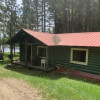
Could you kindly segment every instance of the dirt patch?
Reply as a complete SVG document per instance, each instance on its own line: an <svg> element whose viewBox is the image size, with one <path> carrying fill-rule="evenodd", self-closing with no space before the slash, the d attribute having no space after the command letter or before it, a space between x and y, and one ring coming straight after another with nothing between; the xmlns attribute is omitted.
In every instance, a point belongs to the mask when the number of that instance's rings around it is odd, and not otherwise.
<svg viewBox="0 0 100 100"><path fill-rule="evenodd" d="M43 98L40 94L39 96L39 91L38 90L31 87L26 83L24 81L10 78L6 79L4 79L0 81L0 100L43 100Z"/></svg>

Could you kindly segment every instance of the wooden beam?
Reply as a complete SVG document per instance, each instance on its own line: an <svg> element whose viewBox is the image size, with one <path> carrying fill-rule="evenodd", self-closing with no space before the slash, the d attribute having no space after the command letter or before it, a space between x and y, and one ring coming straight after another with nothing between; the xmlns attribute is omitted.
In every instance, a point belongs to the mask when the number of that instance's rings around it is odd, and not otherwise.
<svg viewBox="0 0 100 100"><path fill-rule="evenodd" d="M25 58L26 68L27 66L27 42L26 40L25 49Z"/></svg>
<svg viewBox="0 0 100 100"><path fill-rule="evenodd" d="M32 54L33 46L31 43L31 64L33 64L32 60L33 61L33 59L32 59L33 57L33 52Z"/></svg>
<svg viewBox="0 0 100 100"><path fill-rule="evenodd" d="M43 44L37 43L31 43L29 42L28 44L31 44L36 45L34 44L38 45L43 46ZM20 44L25 44L27 43L17 43ZM45 45L44 44L44 46L45 46Z"/></svg>
<svg viewBox="0 0 100 100"><path fill-rule="evenodd" d="M46 47L46 68L48 71L48 47Z"/></svg>
<svg viewBox="0 0 100 100"><path fill-rule="evenodd" d="M10 47L10 51L11 61L11 65L13 61L13 45L11 43Z"/></svg>

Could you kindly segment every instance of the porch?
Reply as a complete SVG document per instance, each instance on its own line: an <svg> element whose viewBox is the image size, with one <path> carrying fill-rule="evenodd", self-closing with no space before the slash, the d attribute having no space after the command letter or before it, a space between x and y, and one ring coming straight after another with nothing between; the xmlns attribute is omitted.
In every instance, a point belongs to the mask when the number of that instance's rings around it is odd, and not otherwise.
<svg viewBox="0 0 100 100"><path fill-rule="evenodd" d="M36 69L41 70L47 72L49 72L55 70L57 69L54 67L50 67L46 68L48 67L37 66L30 64L32 63L27 63L27 68L32 69ZM12 64L14 65L25 66L26 68L26 63L19 60L13 60Z"/></svg>
<svg viewBox="0 0 100 100"><path fill-rule="evenodd" d="M34 68L46 71L51 71L55 69L56 69L55 64L56 63L53 63L52 59L49 58L52 58L49 53L49 46L40 40L40 37L39 39L31 34L30 34L22 29L23 30L21 30L13 37L6 43L9 44L10 44L10 55L11 63L14 64L23 66L31 68ZM14 61L13 51L14 45L15 45L18 44L20 49L18 61ZM37 33L38 35L36 36L39 36L39 33ZM34 35L36 34L34 33L33 33Z"/></svg>
<svg viewBox="0 0 100 100"><path fill-rule="evenodd" d="M56 69L56 67L52 66L54 65L49 62L51 61L48 61L48 47L46 46L40 45L42 46L31 43L23 44L25 43L21 44L22 43L19 44L20 48L19 57L17 57L17 60L13 55L14 55L12 51L13 51L13 46L10 47L12 47L11 50L10 55L11 55L13 56L10 56L11 60L11 64L22 66L24 66L31 69L36 69L48 72L52 71Z"/></svg>

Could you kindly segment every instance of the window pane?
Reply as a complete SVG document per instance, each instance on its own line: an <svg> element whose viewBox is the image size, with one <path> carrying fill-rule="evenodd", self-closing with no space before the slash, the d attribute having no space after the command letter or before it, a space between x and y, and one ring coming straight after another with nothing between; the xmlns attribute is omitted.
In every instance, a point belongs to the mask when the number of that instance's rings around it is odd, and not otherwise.
<svg viewBox="0 0 100 100"><path fill-rule="evenodd" d="M86 62L86 51L84 49L83 51L79 50L73 50L73 61Z"/></svg>
<svg viewBox="0 0 100 100"><path fill-rule="evenodd" d="M39 51L38 56L41 57L46 57L46 49L47 48L39 47L38 51L39 49L38 53Z"/></svg>

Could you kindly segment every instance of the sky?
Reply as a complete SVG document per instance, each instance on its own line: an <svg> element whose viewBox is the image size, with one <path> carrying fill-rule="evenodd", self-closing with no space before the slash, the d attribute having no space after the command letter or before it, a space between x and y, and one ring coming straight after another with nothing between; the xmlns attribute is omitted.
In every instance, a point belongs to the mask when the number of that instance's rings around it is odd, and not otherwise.
<svg viewBox="0 0 100 100"><path fill-rule="evenodd" d="M20 4L22 3L22 0L17 0L17 3Z"/></svg>

